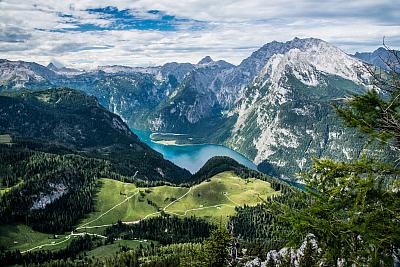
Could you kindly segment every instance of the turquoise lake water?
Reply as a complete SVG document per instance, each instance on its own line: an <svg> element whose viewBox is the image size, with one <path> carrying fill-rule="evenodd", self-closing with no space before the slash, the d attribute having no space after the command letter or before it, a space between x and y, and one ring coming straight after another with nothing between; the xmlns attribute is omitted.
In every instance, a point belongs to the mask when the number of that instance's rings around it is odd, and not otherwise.
<svg viewBox="0 0 400 267"><path fill-rule="evenodd" d="M197 171L205 164L207 160L215 156L227 156L232 158L247 167L256 170L257 166L250 160L241 154L231 149L221 145L207 144L200 144L180 146L159 144L152 141L150 137L151 132L132 129L133 132L139 137L141 141L145 143L155 150L162 154L164 158L169 160L179 166L188 170L192 173Z"/></svg>

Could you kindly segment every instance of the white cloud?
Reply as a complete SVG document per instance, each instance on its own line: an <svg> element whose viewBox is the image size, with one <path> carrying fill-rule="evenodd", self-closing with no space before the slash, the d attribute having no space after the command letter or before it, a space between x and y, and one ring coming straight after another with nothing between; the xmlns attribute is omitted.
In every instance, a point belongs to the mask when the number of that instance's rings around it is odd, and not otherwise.
<svg viewBox="0 0 400 267"><path fill-rule="evenodd" d="M97 1L84 0L78 1L31 1L2 0L0 4L0 57L16 60L34 61L45 64L55 58L68 66L83 67L90 67L94 65L119 64L130 65L157 65L172 61L187 62L196 62L204 56L209 55L216 59L223 59L236 64L262 45L273 40L285 41L296 37L317 37L333 43L348 52L372 50L380 45L384 36L387 42L396 48L400 47L400 23L396 20L400 15L400 7L391 1L354 0L321 1L309 0L300 1L278 0L269 1L261 0L192 0L178 1L167 0L159 1L147 0L131 1L125 0L112 2L103 0ZM111 21L85 11L85 9L114 6L121 10L128 9L137 10L144 17L149 15L144 11L153 10L160 10L170 15L207 22L208 27L200 31L181 30L165 32L161 31L127 30L94 31L82 32L76 31L52 32L48 30L58 30L77 26L66 22L77 19L82 24L87 23L105 26ZM21 38L20 42L10 42L10 38ZM74 17L59 17L59 14L70 14Z"/></svg>

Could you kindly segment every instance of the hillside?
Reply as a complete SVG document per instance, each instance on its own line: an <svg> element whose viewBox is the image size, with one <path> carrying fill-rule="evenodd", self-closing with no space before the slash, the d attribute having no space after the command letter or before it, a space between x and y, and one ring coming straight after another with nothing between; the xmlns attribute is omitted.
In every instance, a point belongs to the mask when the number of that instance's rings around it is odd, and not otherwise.
<svg viewBox="0 0 400 267"><path fill-rule="evenodd" d="M280 195L280 191L275 191L268 182L253 178L242 179L232 172L222 172L201 183L188 188L184 187L162 186L148 188L144 187L138 187L132 184L104 178L100 179L101 187L94 197L95 204L94 209L86 218L79 223L74 232L79 233L85 232L101 234L107 227L120 221L129 224L135 224L142 220L165 214L175 215L181 218L195 216L216 223L221 220L226 221L235 213L235 208L243 205L254 206L272 196ZM26 250L36 246L45 244L49 237L44 234L31 232L26 226L18 226L21 233L35 237L35 242L30 241L17 233L16 227L10 226L1 226L0 231L4 239L0 246L9 246ZM63 240L66 236L60 235L58 239ZM59 245L53 249L60 249ZM12 243L18 239L18 243ZM63 243L62 247L69 243Z"/></svg>
<svg viewBox="0 0 400 267"><path fill-rule="evenodd" d="M169 181L183 179L191 174L163 159L161 154L156 152L140 141L136 135L132 133L126 124L122 121L120 117L108 111L100 105L95 98L74 90L62 88L42 91L29 91L18 93L5 93L0 96L0 111L2 115L0 119L0 133L11 135L14 140L21 140L21 142L38 143L43 147L48 146L60 146L75 153L90 157L109 160L116 169L123 175L152 180L162 180Z"/></svg>
<svg viewBox="0 0 400 267"><path fill-rule="evenodd" d="M41 232L62 233L69 230L86 214L92 211L94 206L93 198L98 188L98 178L105 177L144 184L161 183L180 183L190 178L190 173L163 159L162 155L156 152L140 141L120 118L100 106L94 97L90 97L81 92L68 89L53 89L45 91L34 91L4 94L0 96L0 190L0 223L7 224L24 223Z"/></svg>
<svg viewBox="0 0 400 267"><path fill-rule="evenodd" d="M221 217L226 219L226 217L234 214L234 207L246 204L251 206L255 205L268 197L279 193L274 190L269 183L254 178L244 179L239 177L232 172L223 172L213 176L208 180L188 188L166 186L146 188L141 188L134 185L108 179L101 179L102 185L96 199L96 212L92 214L81 223L87 227L92 227L98 225L117 223L118 219L127 222L134 222L141 219L159 215L161 211L168 214L180 216L189 216L203 217L213 220L218 221ZM100 215L127 199L130 199L97 220Z"/></svg>

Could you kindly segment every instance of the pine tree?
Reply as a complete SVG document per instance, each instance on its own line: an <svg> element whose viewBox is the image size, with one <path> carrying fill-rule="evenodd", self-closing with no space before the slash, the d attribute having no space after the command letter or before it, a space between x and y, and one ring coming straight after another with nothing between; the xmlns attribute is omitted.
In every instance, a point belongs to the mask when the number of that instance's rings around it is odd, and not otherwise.
<svg viewBox="0 0 400 267"><path fill-rule="evenodd" d="M306 241L303 251L302 255L299 260L299 267L314 267L318 266L318 253L311 240L309 239L311 238L307 238Z"/></svg>
<svg viewBox="0 0 400 267"><path fill-rule="evenodd" d="M284 211L281 219L289 223L292 227L289 237L292 244L302 242L309 233L314 234L322 249L321 261L328 266L337 266L339 261L343 261L346 266L393 266L393 257L400 247L400 195L399 178L400 170L395 162L382 162L378 159L364 157L349 162L337 162L327 159L315 160L312 170L304 176L306 183L310 189L305 194L311 198L305 208L298 210L282 205L276 205L277 208ZM354 127L371 137L371 141L377 140L395 149L397 158L400 147L400 84L396 66L390 73L378 72L374 70L370 71L375 80L375 89L369 91L362 95L356 95L342 103L335 105L338 113L350 127ZM398 61L391 65L400 66L399 54L395 54Z"/></svg>
<svg viewBox="0 0 400 267"><path fill-rule="evenodd" d="M205 266L221 267L226 266L227 260L229 256L229 249L232 239L225 227L221 226L211 232L209 239L205 240L203 245L204 249L204 262Z"/></svg>

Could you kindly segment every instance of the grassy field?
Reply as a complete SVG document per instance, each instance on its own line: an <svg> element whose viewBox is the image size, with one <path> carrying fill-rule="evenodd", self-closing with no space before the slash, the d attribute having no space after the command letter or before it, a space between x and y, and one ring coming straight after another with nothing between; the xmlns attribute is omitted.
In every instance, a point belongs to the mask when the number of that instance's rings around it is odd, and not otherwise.
<svg viewBox="0 0 400 267"><path fill-rule="evenodd" d="M168 207L167 211L182 216L191 216L193 215L208 218L212 220L223 218L233 215L235 206L241 206L245 204L252 206L257 204L266 199L266 197L277 193L271 188L269 183L253 178L247 179L243 179L230 172L224 172L215 176L208 182L204 182L193 187L189 193L185 197Z"/></svg>
<svg viewBox="0 0 400 267"><path fill-rule="evenodd" d="M87 256L91 257L93 256L96 258L104 258L112 256L116 254L120 250L122 246L125 246L130 249L134 249L139 247L141 246L145 247L149 247L151 243L150 241L136 240L117 240L112 244L101 246L87 252ZM158 242L154 242L155 245Z"/></svg>
<svg viewBox="0 0 400 267"><path fill-rule="evenodd" d="M10 144L12 143L12 139L11 136L7 134L2 134L4 135L0 135L0 144Z"/></svg>
<svg viewBox="0 0 400 267"><path fill-rule="evenodd" d="M11 187L0 187L0 197L4 194L8 192L12 189L19 186L24 182L20 180L17 184Z"/></svg>
<svg viewBox="0 0 400 267"><path fill-rule="evenodd" d="M46 234L38 232L33 230L29 227L25 225L20 224L18 225L0 225L0 247L4 247L8 249L15 249L24 250L29 249L36 246L50 243L55 242L57 243L64 240L66 236L57 236L57 238L50 234ZM56 250L64 247L71 241L69 240L59 245L53 246L49 246L44 248L51 250Z"/></svg>
<svg viewBox="0 0 400 267"><path fill-rule="evenodd" d="M160 210L180 216L194 216L203 217L213 220L218 220L234 214L234 210L235 206L248 205L255 205L260 202L268 196L280 193L274 191L271 187L269 183L256 179L243 179L235 175L231 172L223 172L200 184L189 188L166 186L147 188L138 188L134 185L110 179L102 179L102 186L100 191L97 196L96 211L88 216L80 225L84 225L88 227L105 225L114 223L120 220L127 222L133 222L151 216L156 216Z"/></svg>
<svg viewBox="0 0 400 267"><path fill-rule="evenodd" d="M136 221L142 219L151 214L156 213L159 211L158 207L163 207L174 201L173 197L182 195L189 190L186 188L174 187L168 186L164 186L149 188L138 188L132 184L124 183L110 179L102 179L102 187L96 198L96 212L90 214L80 225L91 226L113 224L119 220L126 221ZM151 200L154 204L151 206L147 200ZM116 205L126 200L128 200L117 207ZM106 212L107 212L104 216L100 216ZM114 209L109 210L114 207Z"/></svg>
<svg viewBox="0 0 400 267"><path fill-rule="evenodd" d="M134 185L110 179L101 179L101 188L96 197L96 211L90 214L79 224L76 232L88 232L101 235L106 225L114 224L119 220L126 222L135 222L152 216L156 216L162 211L182 217L187 216L193 216L202 217L215 222L224 221L235 212L235 206L248 205L255 205L261 202L268 196L281 193L273 190L269 183L254 178L243 179L230 172L223 172L201 183L190 188L167 186L163 186L148 188L139 188ZM58 243L64 240L67 235L55 236L37 232L24 225L0 225L0 245L10 249L19 249L23 251L35 247L46 244L43 248L53 250L64 248L74 237L58 245L53 246L52 243ZM101 255L109 253L113 254L119 249L119 245L125 244L130 246L145 245L140 241L134 241L120 240L114 244L96 248L89 255Z"/></svg>

